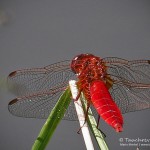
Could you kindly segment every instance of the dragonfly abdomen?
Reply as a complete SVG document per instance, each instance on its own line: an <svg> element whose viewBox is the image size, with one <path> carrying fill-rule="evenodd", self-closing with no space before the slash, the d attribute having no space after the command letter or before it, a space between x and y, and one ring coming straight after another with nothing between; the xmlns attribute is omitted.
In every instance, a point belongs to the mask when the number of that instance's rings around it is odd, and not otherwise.
<svg viewBox="0 0 150 150"><path fill-rule="evenodd" d="M113 100L104 82L100 80L96 80L98 81L93 81L90 87L91 99L91 101L98 113L105 121L108 124L113 127L116 131L117 132L121 132L123 129L123 118L121 113L118 107L114 101Z"/></svg>

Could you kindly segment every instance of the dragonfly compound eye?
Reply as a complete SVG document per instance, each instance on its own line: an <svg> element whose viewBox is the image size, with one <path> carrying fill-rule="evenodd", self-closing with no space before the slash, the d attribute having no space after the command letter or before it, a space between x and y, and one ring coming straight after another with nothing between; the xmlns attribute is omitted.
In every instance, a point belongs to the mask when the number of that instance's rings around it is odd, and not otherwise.
<svg viewBox="0 0 150 150"><path fill-rule="evenodd" d="M78 56L74 57L71 63L71 67L72 71L76 74L78 74L80 71L81 70L84 68L84 64L86 63L88 59L94 56L95 55L89 54L79 54L81 55L76 55Z"/></svg>

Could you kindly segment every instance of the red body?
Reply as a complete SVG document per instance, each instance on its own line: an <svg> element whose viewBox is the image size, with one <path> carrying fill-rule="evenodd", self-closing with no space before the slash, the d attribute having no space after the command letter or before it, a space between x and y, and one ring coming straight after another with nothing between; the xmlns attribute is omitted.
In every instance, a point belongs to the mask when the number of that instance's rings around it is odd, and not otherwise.
<svg viewBox="0 0 150 150"><path fill-rule="evenodd" d="M91 86L90 88L91 98L92 103L100 116L111 126L118 132L121 132L123 129L123 119L120 111L116 104L113 100L104 82L99 80L100 81L94 81Z"/></svg>
<svg viewBox="0 0 150 150"><path fill-rule="evenodd" d="M110 125L118 132L121 132L123 129L123 118L121 113L119 109L113 100L108 90L108 88L112 85L109 83L107 83L107 79L109 79L109 76L107 76L107 68L100 58L95 56L91 54L83 54L79 55L72 60L71 67L73 71L77 74L79 80L78 84L79 86L79 90L84 92L85 97L88 101L88 105L89 107L92 103L93 104L99 115Z"/></svg>

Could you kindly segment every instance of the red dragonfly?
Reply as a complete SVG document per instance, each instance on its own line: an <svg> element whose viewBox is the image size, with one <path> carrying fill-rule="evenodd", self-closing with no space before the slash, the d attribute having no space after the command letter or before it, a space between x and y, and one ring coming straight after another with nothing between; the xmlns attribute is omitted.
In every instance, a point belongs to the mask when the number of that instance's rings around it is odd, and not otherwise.
<svg viewBox="0 0 150 150"><path fill-rule="evenodd" d="M89 107L94 107L99 116L103 118L105 122L114 128L117 132L121 132L123 129L123 119L122 114L129 112L141 110L145 109L150 108L150 60L140 60L128 61L123 59L112 57L102 58L98 57L91 54L80 54L71 61L68 60L59 62L42 68L37 68L20 70L10 73L8 77L8 83L11 83L11 89L18 97L11 101L9 103L8 107L10 112L14 115L23 117L40 118L47 118L50 112L55 105L58 99L62 92L68 85L69 80L75 78L78 80L79 94L77 100L79 96L82 91L88 103L87 112ZM65 114L64 119L69 120L77 120L77 116L75 110L73 102L72 101Z"/></svg>

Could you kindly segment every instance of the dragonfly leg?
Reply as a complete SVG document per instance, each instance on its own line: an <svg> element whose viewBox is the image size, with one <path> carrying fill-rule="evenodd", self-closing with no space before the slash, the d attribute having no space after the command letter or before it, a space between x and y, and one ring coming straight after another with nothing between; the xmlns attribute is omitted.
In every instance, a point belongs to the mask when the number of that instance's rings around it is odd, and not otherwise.
<svg viewBox="0 0 150 150"><path fill-rule="evenodd" d="M100 129L98 127L98 129L101 133L103 138L106 138L106 134Z"/></svg>
<svg viewBox="0 0 150 150"><path fill-rule="evenodd" d="M101 132L103 137L106 138L106 135L102 130L98 128L100 120L100 115L98 115L97 125L97 129Z"/></svg>
<svg viewBox="0 0 150 150"><path fill-rule="evenodd" d="M98 128L100 120L100 115L98 115L97 124L97 128Z"/></svg>
<svg viewBox="0 0 150 150"><path fill-rule="evenodd" d="M83 89L79 89L79 92L76 98L72 100L77 101L78 100L80 96Z"/></svg>
<svg viewBox="0 0 150 150"><path fill-rule="evenodd" d="M80 133L80 132L83 126L84 126L87 121L88 117L88 109L89 111L90 104L87 104L87 109L85 113L85 119L83 124L79 129L77 132L79 135Z"/></svg>

